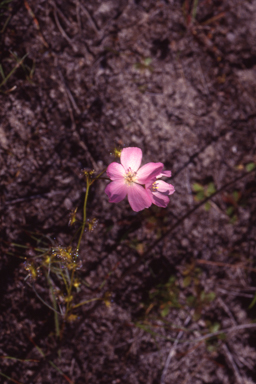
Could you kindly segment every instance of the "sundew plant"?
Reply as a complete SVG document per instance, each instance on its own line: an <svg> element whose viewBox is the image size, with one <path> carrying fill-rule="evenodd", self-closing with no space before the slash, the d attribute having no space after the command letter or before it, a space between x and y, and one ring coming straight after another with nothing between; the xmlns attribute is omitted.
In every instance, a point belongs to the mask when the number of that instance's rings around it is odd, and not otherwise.
<svg viewBox="0 0 256 384"><path fill-rule="evenodd" d="M79 289L80 282L77 276L77 272L81 267L80 251L82 238L86 230L91 231L96 227L97 219L88 220L87 213L88 198L92 184L101 179L105 171L110 182L106 187L104 192L108 195L109 203L119 203L127 197L132 210L138 212L150 207L153 204L162 208L166 208L169 202L169 196L175 192L174 187L161 179L165 177L171 177L171 171L163 169L165 165L160 162L155 163L151 162L141 166L142 158L142 149L135 147L129 147L116 152L120 158L120 163L113 162L105 169L96 176L93 170L83 172L86 183L86 188L81 223L77 218L77 208L71 213L69 224L72 226L78 223L79 225L72 242L73 243L66 247L60 245L49 248L38 248L35 250L39 253L36 257L37 262L30 258L25 261L25 267L29 273L26 278L30 280L29 284L35 292L38 298L46 305L54 311L55 317L56 336L61 337L60 319L63 325L66 321L74 321L77 316L73 310L92 301L99 300L104 300L105 304L109 306L109 298L107 294L102 298L94 298L75 304L74 299L75 292ZM33 282L40 271L44 271L47 280L49 284L51 295L51 305L43 300L35 289ZM55 284L57 278L59 283Z"/></svg>

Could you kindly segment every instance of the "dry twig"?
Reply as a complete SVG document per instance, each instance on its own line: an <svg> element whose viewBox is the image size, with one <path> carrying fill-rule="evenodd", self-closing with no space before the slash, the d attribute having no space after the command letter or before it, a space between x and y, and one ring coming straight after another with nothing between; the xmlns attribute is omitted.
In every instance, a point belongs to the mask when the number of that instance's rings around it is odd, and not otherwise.
<svg viewBox="0 0 256 384"><path fill-rule="evenodd" d="M64 77L59 67L58 69L58 73L63 85L64 85L65 90L70 101L73 107L77 114L81 114L81 111L75 101L73 96L71 92L66 84Z"/></svg>
<svg viewBox="0 0 256 384"><path fill-rule="evenodd" d="M241 330L247 329L251 329L256 328L256 323L251 323L247 324L243 324L228 328L226 328L222 330L207 334L197 338L196 339L187 341L179 345L182 346L187 345L192 343L197 343L219 335L221 334L228 333L237 332ZM177 348L179 347L178 345Z"/></svg>
<svg viewBox="0 0 256 384"><path fill-rule="evenodd" d="M178 335L169 353L163 370L161 378L161 384L165 384L165 377L170 363L171 359L174 355L175 353L175 349L177 345L179 340L182 336L183 335L183 331L181 330L178 334ZM184 327L187 326L191 318L192 317L188 316L184 323Z"/></svg>
<svg viewBox="0 0 256 384"><path fill-rule="evenodd" d="M41 31L39 23L27 1L25 0L24 0L24 4L29 14L33 19L34 25L35 23L36 28L38 31L40 37L42 41L44 46L47 48L49 48L49 46L45 39L44 38Z"/></svg>
<svg viewBox="0 0 256 384"><path fill-rule="evenodd" d="M57 7L55 3L53 3L54 13L54 18L57 26L61 34L65 40L69 43L72 48L75 54L76 52L77 54L77 48L73 43L73 42L68 36L62 27L60 23L57 15L57 11L58 11Z"/></svg>
<svg viewBox="0 0 256 384"><path fill-rule="evenodd" d="M234 268L236 269L240 268L255 272L256 272L256 268L247 267L243 265L240 263L234 264L230 264L221 262L217 262L200 259L197 259L196 262L200 264L205 264L215 266Z"/></svg>
<svg viewBox="0 0 256 384"><path fill-rule="evenodd" d="M89 12L84 5L80 3L79 5L81 9L85 14L87 17L92 28L95 32L98 35L100 31L99 30L95 22Z"/></svg>
<svg viewBox="0 0 256 384"><path fill-rule="evenodd" d="M223 347L224 352L226 357L230 363L233 369L234 373L235 376L238 384L244 384L244 380L243 380L237 367L234 361L233 357L228 348L226 344L224 344Z"/></svg>

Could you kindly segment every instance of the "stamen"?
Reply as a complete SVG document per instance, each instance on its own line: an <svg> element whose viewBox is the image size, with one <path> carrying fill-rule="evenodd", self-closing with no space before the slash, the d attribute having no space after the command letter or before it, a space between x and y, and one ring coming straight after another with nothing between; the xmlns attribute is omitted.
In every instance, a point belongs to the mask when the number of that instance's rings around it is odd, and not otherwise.
<svg viewBox="0 0 256 384"><path fill-rule="evenodd" d="M152 188L150 188L152 192L156 192L158 188L157 185L158 185L157 182L154 182L151 187Z"/></svg>
<svg viewBox="0 0 256 384"><path fill-rule="evenodd" d="M126 170L125 180L127 184L131 184L135 182L136 176L137 173L132 171L130 167L129 167L127 171Z"/></svg>

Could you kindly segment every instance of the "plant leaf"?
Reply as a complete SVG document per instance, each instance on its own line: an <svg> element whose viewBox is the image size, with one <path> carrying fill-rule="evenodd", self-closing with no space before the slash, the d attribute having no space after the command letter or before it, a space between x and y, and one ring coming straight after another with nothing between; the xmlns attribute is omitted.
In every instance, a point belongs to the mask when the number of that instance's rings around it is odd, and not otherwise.
<svg viewBox="0 0 256 384"><path fill-rule="evenodd" d="M252 171L256 166L256 164L252 162L250 163L248 163L245 168L247 169L245 170L249 172Z"/></svg>
<svg viewBox="0 0 256 384"><path fill-rule="evenodd" d="M248 308L249 309L253 308L253 307L256 303L256 292L255 295L253 299Z"/></svg>
<svg viewBox="0 0 256 384"><path fill-rule="evenodd" d="M194 183L192 186L193 191L195 192L204 191L204 187L200 184L198 183Z"/></svg>

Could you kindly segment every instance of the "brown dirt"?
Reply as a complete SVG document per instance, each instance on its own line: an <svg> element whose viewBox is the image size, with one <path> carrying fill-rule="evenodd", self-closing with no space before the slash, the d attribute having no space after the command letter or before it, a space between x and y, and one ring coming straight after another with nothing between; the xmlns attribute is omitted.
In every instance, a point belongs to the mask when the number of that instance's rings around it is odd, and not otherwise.
<svg viewBox="0 0 256 384"><path fill-rule="evenodd" d="M5 75L16 69L0 89L0 139L1 237L0 282L1 312L0 363L1 383L18 382L23 384L60 383L204 384L249 384L256 383L255 363L256 355L256 305L249 309L256 292L256 190L255 171L248 172L248 164L256 163L256 43L256 0L208 0L191 1L161 0L65 0L14 0L0 9L0 61ZM33 258L36 241L31 232L47 236L56 245L68 245L74 231L67 225L69 211L78 206L78 212L82 210L85 181L80 169L94 169L97 173L114 160L109 153L116 146L139 146L143 151L143 161L162 161L173 173L172 182L176 190L167 209L151 208L139 213L133 212L126 201L110 205L104 192L107 181L98 181L92 189L89 199L88 215L98 219L98 225L94 232L85 235L80 254L82 266L79 272L80 281L86 281L90 286L83 285L76 297L77 302L111 293L111 307L99 301L79 308L77 321L63 325L63 339L56 339L53 312L39 300L29 282L22 257ZM207 210L195 200L194 183L207 187L213 183L217 192L211 199ZM35 291L50 304L49 285L42 274L34 281ZM25 253L19 248L11 246L12 242L31 246ZM219 330L224 332L202 340L202 336ZM108 276L104 289L97 289ZM46 357L42 357L35 345L41 348ZM63 376L51 363L55 364L67 377ZM23 361L7 359L7 355Z"/></svg>

